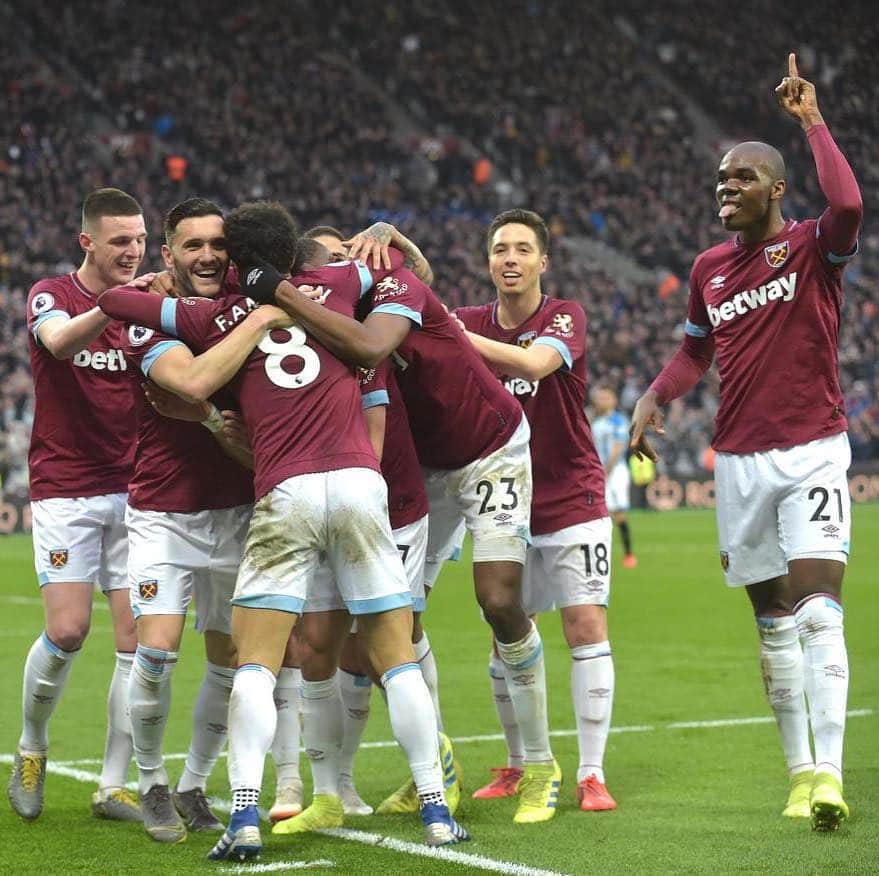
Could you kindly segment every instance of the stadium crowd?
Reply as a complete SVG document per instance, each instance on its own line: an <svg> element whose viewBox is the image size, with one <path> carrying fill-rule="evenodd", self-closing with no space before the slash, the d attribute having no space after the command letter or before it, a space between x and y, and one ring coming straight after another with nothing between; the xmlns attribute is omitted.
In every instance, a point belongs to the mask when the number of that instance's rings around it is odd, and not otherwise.
<svg viewBox="0 0 879 876"><path fill-rule="evenodd" d="M205 32L199 8L162 1L149 4L100 3L100 15L83 14L84 7L13 2L0 11L0 27L19 36L0 57L5 110L0 121L0 474L5 492L26 492L25 452L32 408L23 305L33 278L72 269L79 260L76 212L83 193L99 185L118 185L140 197L151 236L146 266L159 264L161 215L175 201L198 193L229 207L249 198L272 197L286 203L302 224L330 223L352 232L381 217L395 223L421 245L436 270L435 290L449 305L476 304L493 295L485 266L484 230L492 214L517 203L547 216L557 257L544 288L551 294L579 299L588 311L591 383L612 383L627 411L679 342L686 297L686 273L695 253L723 237L711 196L717 160L727 145L741 138L770 140L781 148L789 163L787 213L793 217L815 216L823 204L805 139L774 110L770 90L781 74L773 62L797 49L805 76L816 77L835 135L856 171L868 206L879 188L876 154L879 91L861 87L879 32L865 5L855 4L848 14L814 3L802 4L782 29L763 28L755 41L752 16L731 16L714 0L697 15L666 15L642 0L600 0L572 16L557 0L507 1L502 17L493 5L364 2L338 8L328 20L302 2L248 7L222 0L212 6L212 32ZM879 457L879 311L874 292L879 272L879 226L867 210L858 256L846 274L840 357L855 460ZM679 475L698 472L711 435L717 380L711 379L670 409L664 464ZM561 240L597 237L657 274L656 282L635 282L606 266L562 256ZM720 43L705 38L702 22L722 18ZM757 15L771 16L770 3L759 2Z"/></svg>

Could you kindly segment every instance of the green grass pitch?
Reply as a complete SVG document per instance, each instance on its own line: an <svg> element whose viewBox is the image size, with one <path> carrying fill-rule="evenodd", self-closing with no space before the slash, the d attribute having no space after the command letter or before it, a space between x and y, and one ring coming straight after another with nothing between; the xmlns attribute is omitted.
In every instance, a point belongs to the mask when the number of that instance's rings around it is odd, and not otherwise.
<svg viewBox="0 0 879 876"><path fill-rule="evenodd" d="M879 504L854 508L854 552L844 588L851 681L848 707L861 713L849 719L846 741L846 795L853 815L835 835L813 835L807 822L781 818L788 783L777 736L762 690L756 633L745 595L723 587L711 512L633 513L630 518L640 565L631 571L614 564L610 624L617 679L613 724L606 760L607 781L620 806L615 813L580 814L575 803L576 738L570 734L555 735L552 743L565 775L558 815L548 825L513 826L514 801L472 801L467 793L458 814L475 839L455 849L480 857L470 865L321 835L293 841L264 832L263 862L278 872L321 860L317 872L370 874L511 873L753 873L879 873L879 581ZM168 847L151 842L137 825L100 822L90 817L89 800L103 745L105 698L112 662L112 638L107 611L95 609L92 630L51 726L51 761L70 762L71 775L48 775L45 810L38 822L24 823L0 802L0 871L11 874L239 872L204 860L214 837L192 834L184 845ZM439 663L445 726L454 739L499 733L487 683L488 631L478 616L466 562L447 565L425 618ZM0 537L0 686L0 779L5 785L20 727L20 677L24 656L43 623L28 537ZM192 705L204 664L199 636L189 629L174 678L172 713L166 738L166 753L186 751ZM574 727L569 690L569 658L555 615L540 621L546 648L551 728L567 732ZM392 746L362 749L356 763L360 795L375 805L405 778L403 755ZM503 764L503 743L490 739L457 743L467 792L488 780L487 767ZM406 817L348 818L346 828L419 843L420 825ZM366 741L391 740L384 706L375 692ZM208 793L229 799L224 758L213 775ZM270 803L274 776L267 766L264 804ZM711 727L706 722L750 718L763 720ZM173 782L183 763L178 758L168 763Z"/></svg>

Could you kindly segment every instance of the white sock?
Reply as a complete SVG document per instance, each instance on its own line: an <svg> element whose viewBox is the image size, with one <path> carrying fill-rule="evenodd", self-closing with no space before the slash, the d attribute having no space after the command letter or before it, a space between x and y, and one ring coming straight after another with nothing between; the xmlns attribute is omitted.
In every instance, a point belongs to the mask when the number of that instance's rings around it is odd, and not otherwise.
<svg viewBox="0 0 879 876"><path fill-rule="evenodd" d="M115 666L108 694L108 726L102 771L99 788L121 788L126 784L128 769L133 753L133 742L128 700L130 679L135 654L131 652L116 652Z"/></svg>
<svg viewBox="0 0 879 876"><path fill-rule="evenodd" d="M805 688L809 702L811 725L815 749L815 771L827 772L842 780L842 758L848 686L848 658L844 639L842 607L836 600L824 594L816 594L802 601L793 611L803 644Z"/></svg>
<svg viewBox="0 0 879 876"><path fill-rule="evenodd" d="M24 752L44 755L48 749L48 723L65 687L72 663L79 651L66 652L62 650L49 639L44 631L34 642L26 659L23 676L22 698L23 706L23 728L18 747Z"/></svg>
<svg viewBox="0 0 879 876"><path fill-rule="evenodd" d="M437 802L445 803L443 777L440 764L435 715L429 692L417 663L405 663L390 669L382 675L381 681L386 694L390 721L394 737L406 755L419 797L430 794Z"/></svg>
<svg viewBox="0 0 879 876"><path fill-rule="evenodd" d="M571 689L578 734L579 762L577 777L578 783L590 775L595 775L598 781L604 783L603 759L610 727L615 677L609 641L572 647Z"/></svg>
<svg viewBox="0 0 879 876"><path fill-rule="evenodd" d="M330 678L318 681L302 680L302 735L305 749L311 763L314 794L327 794L339 796L339 776L343 735L343 708L337 673Z"/></svg>
<svg viewBox="0 0 879 876"><path fill-rule="evenodd" d="M778 617L760 617L756 618L760 642L761 667L767 698L775 716L788 769L791 775L814 768L809 742L809 727L804 690L804 668L803 655L796 622L792 615Z"/></svg>
<svg viewBox="0 0 879 876"><path fill-rule="evenodd" d="M432 700L436 717L436 723L438 732L445 732L441 714L439 699L439 687L437 666L434 654L431 648L427 633L423 631L422 638L413 645L414 652Z"/></svg>
<svg viewBox="0 0 879 876"><path fill-rule="evenodd" d="M549 742L546 697L545 668L541 638L536 626L530 621L530 631L522 640L512 643L496 642L496 647L503 663L507 686L523 742L525 763L533 762L544 763L551 762L553 758Z"/></svg>
<svg viewBox="0 0 879 876"><path fill-rule="evenodd" d="M351 673L340 669L338 673L343 709L343 740L341 749L340 774L353 779L353 765L368 719L370 710L369 706L372 684L368 677Z"/></svg>
<svg viewBox="0 0 879 876"><path fill-rule="evenodd" d="M274 692L274 700L277 713L277 724L271 750L276 772L276 785L279 789L299 779L300 737L301 726L300 707L302 676L299 667L282 667L279 672Z"/></svg>
<svg viewBox="0 0 879 876"><path fill-rule="evenodd" d="M168 777L163 764L163 738L170 708L171 694L170 676L177 664L177 653L138 645L129 679L129 707L135 755L139 771L139 788L141 793L145 793L154 785L168 785Z"/></svg>
<svg viewBox="0 0 879 876"><path fill-rule="evenodd" d="M209 777L227 739L229 701L236 670L206 661L206 671L195 702L193 712L191 741L183 772L177 784L177 792L186 792L197 788L204 791Z"/></svg>
<svg viewBox="0 0 879 876"><path fill-rule="evenodd" d="M245 664L236 671L229 703L228 750L228 768L230 787L233 792L233 805L239 808L251 804L250 798L261 790L265 758L270 748L275 731L276 715L273 699L275 676L269 669L258 664Z"/></svg>
<svg viewBox="0 0 879 876"><path fill-rule="evenodd" d="M524 761L524 749L521 736L510 696L509 696L503 662L492 650L489 660L489 673L493 697L497 714L505 736L508 753L507 760L507 766L522 769Z"/></svg>

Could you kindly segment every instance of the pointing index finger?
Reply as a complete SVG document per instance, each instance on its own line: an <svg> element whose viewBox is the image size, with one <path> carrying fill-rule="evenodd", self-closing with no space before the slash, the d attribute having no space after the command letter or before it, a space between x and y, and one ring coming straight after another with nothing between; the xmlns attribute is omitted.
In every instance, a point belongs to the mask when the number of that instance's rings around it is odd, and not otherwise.
<svg viewBox="0 0 879 876"><path fill-rule="evenodd" d="M788 59L789 73L789 78L798 78L799 74L798 73L795 53L791 52Z"/></svg>

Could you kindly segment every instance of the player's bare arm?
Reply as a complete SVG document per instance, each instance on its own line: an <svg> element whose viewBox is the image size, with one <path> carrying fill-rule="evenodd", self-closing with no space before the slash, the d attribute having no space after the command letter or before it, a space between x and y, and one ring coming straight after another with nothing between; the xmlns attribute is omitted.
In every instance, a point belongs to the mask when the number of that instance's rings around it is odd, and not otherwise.
<svg viewBox="0 0 879 876"><path fill-rule="evenodd" d="M411 322L405 317L384 313L371 313L363 323L328 309L308 297L286 280L279 283L275 293L276 302L311 335L341 360L362 367L373 367L386 358L399 344L410 330Z"/></svg>
<svg viewBox="0 0 879 876"><path fill-rule="evenodd" d="M141 384L144 393L152 408L161 416L184 421L201 423L211 414L212 405L208 402L189 402L172 392L166 390L157 384L149 380Z"/></svg>
<svg viewBox="0 0 879 876"><path fill-rule="evenodd" d="M250 313L227 337L213 347L197 356L181 343L171 347L157 359L150 370L150 379L163 388L175 393L190 402L204 401L232 379L250 354L270 329L289 327L293 323L287 314L279 308L268 305L263 305Z"/></svg>
<svg viewBox="0 0 879 876"><path fill-rule="evenodd" d="M799 76L795 53L790 53L788 59L788 74L775 89L776 94L780 107L800 124L804 131L808 131L814 125L824 124L824 120L818 106L815 87L812 83Z"/></svg>
<svg viewBox="0 0 879 876"><path fill-rule="evenodd" d="M388 248L392 246L402 251L404 255L404 267L409 268L425 285L431 285L434 278L434 273L428 261L416 244L404 235L390 223L378 222L343 243L352 259L359 259L367 264L371 254L374 270L382 267L390 269L391 265Z"/></svg>
<svg viewBox="0 0 879 876"><path fill-rule="evenodd" d="M111 321L98 307L70 319L59 316L47 319L38 327L37 334L40 342L51 354L55 359L62 360L71 358L91 343L104 331Z"/></svg>
<svg viewBox="0 0 879 876"><path fill-rule="evenodd" d="M555 348L544 344L534 344L526 348L493 340L466 330L465 335L488 365L497 371L507 375L532 381L542 379L562 367L564 363L562 356Z"/></svg>

